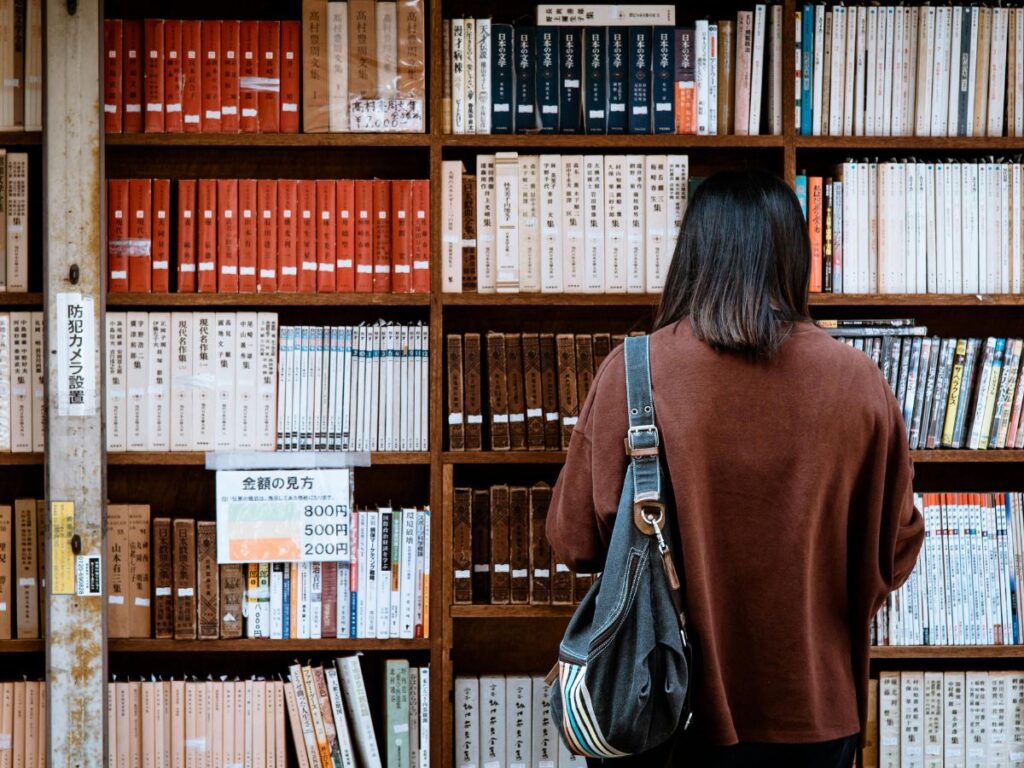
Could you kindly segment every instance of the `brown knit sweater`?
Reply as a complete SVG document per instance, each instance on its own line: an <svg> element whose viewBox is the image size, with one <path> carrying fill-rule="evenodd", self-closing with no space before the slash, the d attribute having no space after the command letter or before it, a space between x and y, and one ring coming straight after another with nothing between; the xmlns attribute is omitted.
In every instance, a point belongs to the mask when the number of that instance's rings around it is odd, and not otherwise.
<svg viewBox="0 0 1024 768"><path fill-rule="evenodd" d="M689 620L699 645L694 726L712 743L825 741L856 733L865 724L870 620L889 592L899 586L911 572L923 540L923 522L912 498L913 469L898 404L877 367L862 353L837 342L811 323L798 323L773 359L757 362L733 353L716 352L695 337L686 319L653 333L650 343L655 412L677 509ZM579 571L601 570L628 462L622 446L627 427L623 354L619 346L601 366L579 418L549 510L546 533L555 551Z"/></svg>

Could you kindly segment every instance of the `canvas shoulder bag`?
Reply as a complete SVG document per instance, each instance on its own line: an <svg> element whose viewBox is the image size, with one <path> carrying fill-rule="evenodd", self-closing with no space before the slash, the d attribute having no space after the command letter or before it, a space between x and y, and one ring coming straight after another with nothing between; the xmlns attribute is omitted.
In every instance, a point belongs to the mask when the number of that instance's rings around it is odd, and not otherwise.
<svg viewBox="0 0 1024 768"><path fill-rule="evenodd" d="M613 758L642 753L663 744L689 725L691 648L688 640L681 585L671 549L670 522L675 511L667 508L662 490L665 478L660 458L660 437L655 421L649 363L649 336L626 338L625 360L629 426L624 448L630 458L604 569L575 611L562 640L549 691L552 719L568 748L575 754L592 758Z"/></svg>

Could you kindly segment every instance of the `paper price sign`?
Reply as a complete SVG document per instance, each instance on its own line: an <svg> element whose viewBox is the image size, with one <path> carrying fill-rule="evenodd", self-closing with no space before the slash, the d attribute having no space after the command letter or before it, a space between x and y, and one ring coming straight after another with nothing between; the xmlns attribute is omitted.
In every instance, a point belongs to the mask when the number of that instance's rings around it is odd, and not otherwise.
<svg viewBox="0 0 1024 768"><path fill-rule="evenodd" d="M330 561L349 562L349 546L350 507L352 494L351 469L311 470L264 470L218 471L216 480L218 563Z"/></svg>

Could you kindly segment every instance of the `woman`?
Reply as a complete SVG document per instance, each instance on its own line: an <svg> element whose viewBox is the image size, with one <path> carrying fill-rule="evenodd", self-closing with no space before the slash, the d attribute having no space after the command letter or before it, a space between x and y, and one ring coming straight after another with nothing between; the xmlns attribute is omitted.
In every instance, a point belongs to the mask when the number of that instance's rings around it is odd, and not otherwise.
<svg viewBox="0 0 1024 768"><path fill-rule="evenodd" d="M697 640L694 723L674 753L681 766L850 766L865 722L870 620L887 596L909 576L923 540L922 518L913 506L911 462L899 406L880 371L863 353L837 342L809 321L807 304L810 248L796 195L780 179L760 171L716 173L701 184L689 204L650 342L653 395L666 468L674 496L689 623ZM576 570L601 571L628 461L622 446L627 427L623 357L621 346L601 365L573 433L565 465L554 490L545 530L555 552ZM664 761L647 756L644 766Z"/></svg>

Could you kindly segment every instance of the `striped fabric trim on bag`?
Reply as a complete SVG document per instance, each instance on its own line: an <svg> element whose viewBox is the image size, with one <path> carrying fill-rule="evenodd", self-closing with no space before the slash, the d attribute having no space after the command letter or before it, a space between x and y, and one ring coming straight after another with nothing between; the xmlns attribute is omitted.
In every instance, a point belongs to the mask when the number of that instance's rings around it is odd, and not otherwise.
<svg viewBox="0 0 1024 768"><path fill-rule="evenodd" d="M596 758L622 757L628 754L614 749L606 740L596 720L585 680L586 666L559 661L560 686L563 709L563 732L572 751L579 755Z"/></svg>

